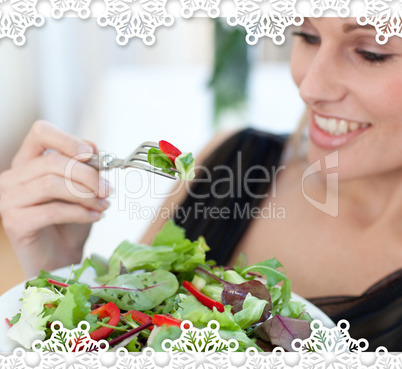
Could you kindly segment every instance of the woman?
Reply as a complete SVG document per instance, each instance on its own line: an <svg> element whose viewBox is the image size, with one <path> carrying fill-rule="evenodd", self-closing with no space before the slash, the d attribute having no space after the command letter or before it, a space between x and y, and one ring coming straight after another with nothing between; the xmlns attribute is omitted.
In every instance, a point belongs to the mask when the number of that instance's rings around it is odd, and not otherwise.
<svg viewBox="0 0 402 369"><path fill-rule="evenodd" d="M168 199L166 206L182 205L193 210L193 220L183 222L177 213L171 215L188 230L190 238L203 233L213 249L211 256L223 263L233 264L239 252L245 252L250 263L275 256L285 267L295 292L308 297L336 320L343 318L351 320L351 336L369 338L371 350L378 345L386 345L389 350L401 350L402 316L402 272L398 271L402 264L402 154L401 104L399 100L402 93L402 40L392 37L384 47L376 44L374 28L358 26L354 19L323 18L306 20L298 30L291 63L292 73L306 106L309 133L307 152L301 156L287 155L294 147L292 140L248 130L214 140L197 159L213 171L221 163L234 170L234 177L220 183L215 182L223 175L215 171L212 184L195 184L191 196L184 189ZM78 153L96 151L95 145L70 136L45 123L35 123L12 164L12 169L2 174L0 179L1 211L5 228L27 273L32 276L41 268L50 269L80 260L82 248L92 223L100 218L102 212L107 206L107 184L99 184L99 174L87 165L79 162L73 179L80 190L92 192L97 196L89 199L77 199L62 186L65 166L68 160ZM196 220L199 209L210 207L244 208L247 204L251 207L284 209L286 217L251 216L213 219L210 213ZM159 219L144 236L143 242L149 242L165 220ZM264 168L274 167L275 180L255 181L265 176ZM323 203L336 204L336 211L320 208L311 198ZM331 174L337 173L337 187L329 186ZM257 164L260 174L251 175L247 168ZM232 180L241 185L235 194L230 192ZM322 163L321 170L308 171L317 161ZM42 155L46 148L59 150L46 156ZM242 181L246 173L251 176L251 182ZM215 196L207 196L209 191L216 190Z"/></svg>

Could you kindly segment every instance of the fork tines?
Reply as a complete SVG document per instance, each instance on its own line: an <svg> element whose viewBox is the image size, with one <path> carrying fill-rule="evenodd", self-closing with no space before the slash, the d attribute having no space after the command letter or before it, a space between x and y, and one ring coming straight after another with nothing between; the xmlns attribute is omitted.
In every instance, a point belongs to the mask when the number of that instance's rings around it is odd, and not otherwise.
<svg viewBox="0 0 402 369"><path fill-rule="evenodd" d="M148 171L171 179L176 179L176 176L164 172L160 169L152 166L148 163L148 149L153 148L159 149L159 143L151 141L146 141L141 144L133 151L131 155L128 156L124 162L123 167L131 167L140 169Z"/></svg>

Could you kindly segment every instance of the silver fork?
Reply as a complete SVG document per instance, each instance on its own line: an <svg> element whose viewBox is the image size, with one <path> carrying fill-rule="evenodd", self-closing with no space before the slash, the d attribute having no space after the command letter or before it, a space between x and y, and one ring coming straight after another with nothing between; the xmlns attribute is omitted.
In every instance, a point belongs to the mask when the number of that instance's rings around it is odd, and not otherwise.
<svg viewBox="0 0 402 369"><path fill-rule="evenodd" d="M89 160L85 163L93 167L98 170L107 170L115 168L134 168L144 170L168 178L175 180L178 178L174 175L172 175L164 172L160 169L155 167L149 164L147 158L149 148L154 148L159 149L159 143L150 141L146 141L141 144L125 159L120 159L111 154L99 155L95 155ZM176 172L178 172L173 168L171 169Z"/></svg>

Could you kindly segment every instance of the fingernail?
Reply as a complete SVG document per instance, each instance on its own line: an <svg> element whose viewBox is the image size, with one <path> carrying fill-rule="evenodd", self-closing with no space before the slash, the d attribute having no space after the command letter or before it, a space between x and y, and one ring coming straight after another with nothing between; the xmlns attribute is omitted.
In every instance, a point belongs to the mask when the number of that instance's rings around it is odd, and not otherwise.
<svg viewBox="0 0 402 369"><path fill-rule="evenodd" d="M98 205L102 207L103 208L107 209L111 204L108 200L104 199L103 200L102 198L97 200Z"/></svg>
<svg viewBox="0 0 402 369"><path fill-rule="evenodd" d="M110 196L113 192L113 188L111 186L110 182L103 178L101 178L99 182L99 194L103 196L100 197L106 197Z"/></svg>
<svg viewBox="0 0 402 369"><path fill-rule="evenodd" d="M89 145L85 144L82 144L78 146L79 153L92 153L93 155L93 147Z"/></svg>
<svg viewBox="0 0 402 369"><path fill-rule="evenodd" d="M101 213L96 211L91 211L90 214L90 218L94 220L100 219L101 217Z"/></svg>

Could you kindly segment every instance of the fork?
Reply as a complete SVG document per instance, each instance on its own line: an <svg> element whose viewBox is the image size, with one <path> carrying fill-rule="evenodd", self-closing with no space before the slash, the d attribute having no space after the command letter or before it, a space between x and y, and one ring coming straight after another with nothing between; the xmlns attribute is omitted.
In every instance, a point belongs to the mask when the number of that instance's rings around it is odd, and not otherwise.
<svg viewBox="0 0 402 369"><path fill-rule="evenodd" d="M134 168L144 170L168 178L175 180L178 178L174 175L172 175L164 172L160 169L153 166L149 164L147 158L149 148L154 148L159 149L159 143L151 141L146 141L141 144L125 159L120 159L111 154L107 154L93 155L93 157L85 163L89 165L98 170L107 170L115 168ZM173 168L171 169L176 172L178 171Z"/></svg>

